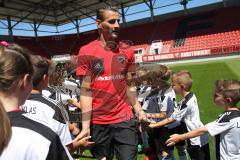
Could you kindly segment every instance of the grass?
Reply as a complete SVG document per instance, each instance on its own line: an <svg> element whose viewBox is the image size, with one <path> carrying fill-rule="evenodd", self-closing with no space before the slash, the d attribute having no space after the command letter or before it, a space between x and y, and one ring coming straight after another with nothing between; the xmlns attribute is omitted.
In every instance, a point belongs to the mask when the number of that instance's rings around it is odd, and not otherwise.
<svg viewBox="0 0 240 160"><path fill-rule="evenodd" d="M204 124L205 124L214 120L218 117L219 114L223 111L220 107L216 106L213 102L214 86L215 81L219 79L231 79L240 80L240 59L230 59L226 60L217 61L205 62L197 62L195 63L171 65L170 68L174 71L182 70L182 69L190 71L192 75L193 79L193 85L192 90L196 95L198 101L200 112L201 119ZM211 159L215 159L213 157L213 138L209 137L210 146L211 158Z"/></svg>
<svg viewBox="0 0 240 160"><path fill-rule="evenodd" d="M193 79L193 85L192 90L195 94L197 97L200 110L201 119L204 124L205 124L214 120L218 117L218 116L223 110L215 105L213 102L214 84L216 80L221 79L231 79L240 80L240 59L226 59L228 60L224 60L205 62L197 62L193 63L179 64L169 65L171 69L171 70L175 71L182 70L187 70L191 72ZM209 140L210 144L211 159L213 159L213 139L211 136ZM137 160L143 160L143 155L139 155ZM91 160L91 158L81 158L81 160ZM90 155L89 151L86 155Z"/></svg>

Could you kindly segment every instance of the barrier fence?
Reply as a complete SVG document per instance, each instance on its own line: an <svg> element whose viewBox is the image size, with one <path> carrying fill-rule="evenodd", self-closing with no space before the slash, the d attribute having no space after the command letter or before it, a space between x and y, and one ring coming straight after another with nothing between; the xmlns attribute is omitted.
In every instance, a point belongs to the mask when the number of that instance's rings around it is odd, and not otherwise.
<svg viewBox="0 0 240 160"><path fill-rule="evenodd" d="M204 56L209 56L218 54L230 54L240 52L240 45L232 45L234 46L220 47L215 48L200 50L190 51L184 52L166 53L159 54L155 55L146 55L142 56L142 61L145 62L155 61L164 60L180 59L189 58Z"/></svg>

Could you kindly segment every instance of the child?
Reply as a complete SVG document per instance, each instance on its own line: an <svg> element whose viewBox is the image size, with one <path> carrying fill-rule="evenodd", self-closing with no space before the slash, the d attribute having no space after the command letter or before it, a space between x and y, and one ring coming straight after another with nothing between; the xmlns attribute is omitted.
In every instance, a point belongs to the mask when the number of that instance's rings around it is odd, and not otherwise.
<svg viewBox="0 0 240 160"><path fill-rule="evenodd" d="M3 151L0 156L0 159L7 160L34 160L32 159L38 160L42 159L51 160L67 160L69 159L65 150L57 134L47 127L37 122L30 119L28 114L20 110L19 106L23 104L28 96L32 88L32 79L33 69L32 65L28 51L19 46L15 44L10 44L8 45L0 46L0 101L7 113L11 123L12 135L10 141L8 145Z"/></svg>
<svg viewBox="0 0 240 160"><path fill-rule="evenodd" d="M59 63L54 67L54 69L55 71L50 75L49 80L49 86L42 91L43 95L50 98L55 100L62 104L63 105L68 105L67 100L71 99L71 95L70 97L68 90L62 85L64 81L66 75L65 72L66 72L64 66L63 68L63 64Z"/></svg>
<svg viewBox="0 0 240 160"><path fill-rule="evenodd" d="M173 74L172 81L173 88L176 94L181 96L184 97L180 102L177 107L169 118L167 118L155 124L149 124L150 128L154 128L163 126L167 124L169 124L175 121L181 121L181 120L185 123L186 127L187 130L190 131L199 128L203 126L202 122L200 120L199 111L197 103L197 100L194 94L190 92L190 91L192 84L192 79L191 74L187 71L180 71ZM208 140L207 133L203 135L195 138L190 139L190 141L188 141L188 145L187 149L191 159L198 160L210 160L209 148L208 144Z"/></svg>
<svg viewBox="0 0 240 160"><path fill-rule="evenodd" d="M146 98L151 92L151 86L148 85L147 80L144 76L148 71L146 67L138 67L136 71L136 79L135 81L139 87L138 92L138 100L142 107L144 103L146 99ZM140 123L139 126L139 130L141 139L140 140L142 143L143 152L145 155L145 159L150 159L148 160L156 159L157 156L155 152L155 146L153 146L151 139L151 135L149 136L147 132L146 127L144 129L144 127L143 123Z"/></svg>
<svg viewBox="0 0 240 160"><path fill-rule="evenodd" d="M71 70L69 74L68 72L68 78L64 80L62 85L67 89L71 98L77 100L79 103L80 97L80 83L78 79L77 80L76 72L77 71L73 70L72 71Z"/></svg>
<svg viewBox="0 0 240 160"><path fill-rule="evenodd" d="M42 91L42 95L51 99L59 103L57 104L60 105L63 112L63 115L68 115L66 116L65 117L66 121L70 122L69 124L69 128L71 133L73 137L78 135L80 132L80 130L77 123L72 123L73 120L81 118L79 114L71 114L69 105L70 106L77 106L80 110L80 104L77 100L73 99L68 95L66 94L64 95L60 94L63 93L59 90L59 86L61 86L62 80L61 74L59 73L63 72L58 70L60 69L56 69L56 64L54 61L50 60L48 60L49 64L49 73L51 73L49 80L48 87L43 89ZM63 104L62 98L64 97L65 98L69 98L67 101L68 104ZM76 107L74 107L75 110Z"/></svg>
<svg viewBox="0 0 240 160"><path fill-rule="evenodd" d="M172 145L182 140L183 140L203 135L203 134L208 133L215 137L216 142L215 147L216 160L236 160L240 159L240 110L236 106L240 99L240 81L232 80L217 80L216 83L216 87L215 91L214 102L218 105L224 108L225 111L220 115L218 119L205 125L205 126L184 134L180 135L172 135L170 139L166 142L168 145Z"/></svg>
<svg viewBox="0 0 240 160"><path fill-rule="evenodd" d="M150 94L151 90L151 85L150 87L147 83L147 79L143 79L144 75L148 72L146 68L147 67L139 67L137 70L136 75L139 82L140 87L139 88L138 97L138 101L139 101L141 105L143 105L144 99Z"/></svg>
<svg viewBox="0 0 240 160"><path fill-rule="evenodd" d="M170 77L171 73L171 72L167 66L162 65L160 66L155 66L150 69L148 76L148 84L155 88L155 89L148 97L145 104L144 104L143 108L147 105L148 110L150 110L151 114L148 114L148 118L152 118L156 121L159 121L165 118L167 117L165 116L170 116L174 109L176 101L176 97L174 92L172 88L169 84L168 81ZM173 147L167 147L164 140L168 139L170 130L176 130L176 127L180 125L180 123L176 122L159 128L154 128L153 131L153 136L155 140L155 144L157 147L158 151L162 151L162 155L158 155L159 159L175 159L173 153ZM184 142L177 146L178 150L179 158L181 160L186 160L187 158L184 146L185 144Z"/></svg>
<svg viewBox="0 0 240 160"><path fill-rule="evenodd" d="M60 138L63 144L67 146L70 150L73 150L79 148L79 146L84 144L85 145L90 144L93 142L88 142L89 137L83 138L82 140L76 141L73 142L72 139L69 128L69 124L67 116L68 116L66 112L62 106L55 101L42 95L42 90L46 88L47 88L48 84L49 77L51 74L49 71L51 70L49 61L45 58L38 55L36 55L31 57L32 62L34 71L33 76L33 88L31 92L31 94L22 107L25 111L32 115L33 120L40 121L38 122L43 122L50 128L59 135Z"/></svg>

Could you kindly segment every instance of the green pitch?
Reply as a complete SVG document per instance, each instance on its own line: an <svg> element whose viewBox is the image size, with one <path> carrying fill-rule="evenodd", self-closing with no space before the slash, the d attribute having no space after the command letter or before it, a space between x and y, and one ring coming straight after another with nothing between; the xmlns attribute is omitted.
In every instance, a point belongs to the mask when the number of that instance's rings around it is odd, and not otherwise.
<svg viewBox="0 0 240 160"><path fill-rule="evenodd" d="M182 64L170 65L170 68L174 71L182 70L182 69L190 71L192 75L193 79L193 83L192 90L196 95L198 101L200 112L201 119L204 124L205 124L214 120L218 117L219 114L223 112L223 109L217 106L213 103L214 85L215 81L219 79L229 79L240 80L240 59L226 59L228 60L224 60L205 62L199 62ZM213 138L209 136L209 138L210 145L211 159L215 159L213 157Z"/></svg>
<svg viewBox="0 0 240 160"><path fill-rule="evenodd" d="M172 71L185 70L187 70L191 72L193 80L192 92L194 92L195 93L198 100L200 111L201 118L204 124L213 120L217 117L218 113L222 112L222 109L214 105L213 100L214 88L214 84L216 80L223 79L231 79L240 80L240 59L229 59L227 60L216 61L206 62L200 62L184 64L171 65L170 67Z"/></svg>
<svg viewBox="0 0 240 160"><path fill-rule="evenodd" d="M205 124L212 121L216 119L219 114L223 111L222 109L214 105L213 100L214 88L214 84L216 80L221 79L231 79L240 80L240 59L226 59L228 60L223 60L204 62L199 62L180 64L169 65L172 71L185 70L187 70L191 72L193 79L193 83L192 92L194 92L198 100L198 102L200 110L201 119L204 124ZM210 138L210 147L212 159L213 159L213 141L211 137ZM139 160L143 160L143 155L139 155L138 158ZM90 158L81 158L81 160L90 160Z"/></svg>

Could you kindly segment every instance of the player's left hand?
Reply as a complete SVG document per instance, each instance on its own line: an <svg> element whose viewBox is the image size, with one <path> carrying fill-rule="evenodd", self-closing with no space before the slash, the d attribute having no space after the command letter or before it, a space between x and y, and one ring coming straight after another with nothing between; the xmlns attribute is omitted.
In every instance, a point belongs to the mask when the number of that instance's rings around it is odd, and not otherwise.
<svg viewBox="0 0 240 160"><path fill-rule="evenodd" d="M180 140L181 142L181 136L178 134L174 134L170 136L170 137L166 142L167 146L172 146L179 142Z"/></svg>
<svg viewBox="0 0 240 160"><path fill-rule="evenodd" d="M141 122L154 123L156 122L154 121L149 118L148 118L147 114L143 111L139 111L137 117L138 117L138 121Z"/></svg>

